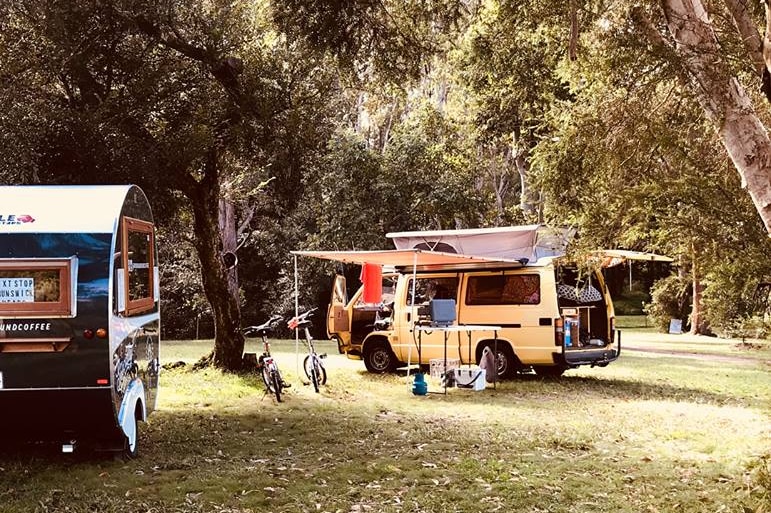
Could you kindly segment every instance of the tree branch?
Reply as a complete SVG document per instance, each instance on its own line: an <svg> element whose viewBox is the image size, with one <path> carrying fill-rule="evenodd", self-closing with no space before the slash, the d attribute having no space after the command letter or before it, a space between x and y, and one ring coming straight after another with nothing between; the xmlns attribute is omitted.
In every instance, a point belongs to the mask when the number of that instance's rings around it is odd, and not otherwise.
<svg viewBox="0 0 771 513"><path fill-rule="evenodd" d="M764 62L764 67L762 77L762 84L761 89L765 94L770 103L771 101L771 19L771 2L768 0L764 0L765 15L766 23L765 32L762 43L762 54Z"/></svg>
<svg viewBox="0 0 771 513"><path fill-rule="evenodd" d="M235 57L220 57L214 51L196 46L184 40L179 32L172 26L166 33L155 23L140 15L134 20L140 31L162 45L172 49L189 58L205 65L220 84L234 103L245 108L245 98L238 78L243 70L243 64L241 60Z"/></svg>
<svg viewBox="0 0 771 513"><path fill-rule="evenodd" d="M570 35L568 53L570 61L577 61L577 48L579 36L578 16L577 15L578 8L576 4L577 0L570 0L569 6L570 12Z"/></svg>

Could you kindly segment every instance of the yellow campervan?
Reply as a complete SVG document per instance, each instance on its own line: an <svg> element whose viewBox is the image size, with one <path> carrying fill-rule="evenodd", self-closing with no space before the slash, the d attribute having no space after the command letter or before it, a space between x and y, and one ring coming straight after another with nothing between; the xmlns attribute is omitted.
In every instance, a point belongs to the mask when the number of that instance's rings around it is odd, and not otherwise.
<svg viewBox="0 0 771 513"><path fill-rule="evenodd" d="M604 366L618 358L621 348L620 336L615 329L613 304L601 273L597 271L581 271L563 259L570 233L540 225L484 229L397 233L389 234L398 249L389 251L340 252L296 252L300 254L351 263L388 266L393 272L384 273L381 301L365 303L363 287L348 299L344 277L337 275L328 312L328 335L338 341L340 352L363 361L370 372L387 372L409 362L427 365L433 359L454 359L463 364L479 362L486 346L495 352L498 375L507 378L518 372L533 371L540 375L560 376L565 370L583 365ZM454 302L456 324L478 327L470 331L459 330L448 336L446 331L415 328L426 323L426 307L438 299ZM496 328L484 331L484 325Z"/></svg>

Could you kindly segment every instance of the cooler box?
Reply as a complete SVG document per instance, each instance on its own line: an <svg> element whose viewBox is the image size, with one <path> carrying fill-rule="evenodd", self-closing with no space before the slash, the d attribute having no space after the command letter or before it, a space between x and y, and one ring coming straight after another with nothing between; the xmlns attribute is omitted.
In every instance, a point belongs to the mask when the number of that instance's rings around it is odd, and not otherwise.
<svg viewBox="0 0 771 513"><path fill-rule="evenodd" d="M456 386L459 388L463 388L472 389L476 391L484 390L486 386L486 371L477 367L472 367L468 368L457 368L453 370Z"/></svg>

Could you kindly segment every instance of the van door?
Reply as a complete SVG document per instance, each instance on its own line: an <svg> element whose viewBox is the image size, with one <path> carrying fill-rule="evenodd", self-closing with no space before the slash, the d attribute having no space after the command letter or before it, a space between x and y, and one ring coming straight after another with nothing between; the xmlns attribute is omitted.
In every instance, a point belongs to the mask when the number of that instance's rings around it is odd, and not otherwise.
<svg viewBox="0 0 771 513"><path fill-rule="evenodd" d="M336 274L332 289L330 304L328 308L327 317L327 334L329 338L337 338L340 352L345 352L346 346L350 345L350 317L347 307L348 303L348 299L345 276Z"/></svg>

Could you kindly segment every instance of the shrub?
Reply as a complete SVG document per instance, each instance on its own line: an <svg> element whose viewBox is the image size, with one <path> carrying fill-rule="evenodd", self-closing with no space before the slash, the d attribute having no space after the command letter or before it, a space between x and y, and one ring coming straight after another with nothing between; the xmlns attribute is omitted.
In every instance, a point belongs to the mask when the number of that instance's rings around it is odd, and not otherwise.
<svg viewBox="0 0 771 513"><path fill-rule="evenodd" d="M682 319L685 330L691 306L691 284L689 280L677 275L672 275L656 282L651 290L652 302L646 305L644 311L651 319L655 326L663 332L668 330L671 319Z"/></svg>
<svg viewBox="0 0 771 513"><path fill-rule="evenodd" d="M755 292L761 277L756 275L758 271L756 267L745 265L738 265L742 262L733 262L716 266L710 271L707 277L707 286L704 293L703 300L710 326L723 336L730 337L743 337L764 338L768 332L768 322L763 319L765 305L757 304Z"/></svg>

